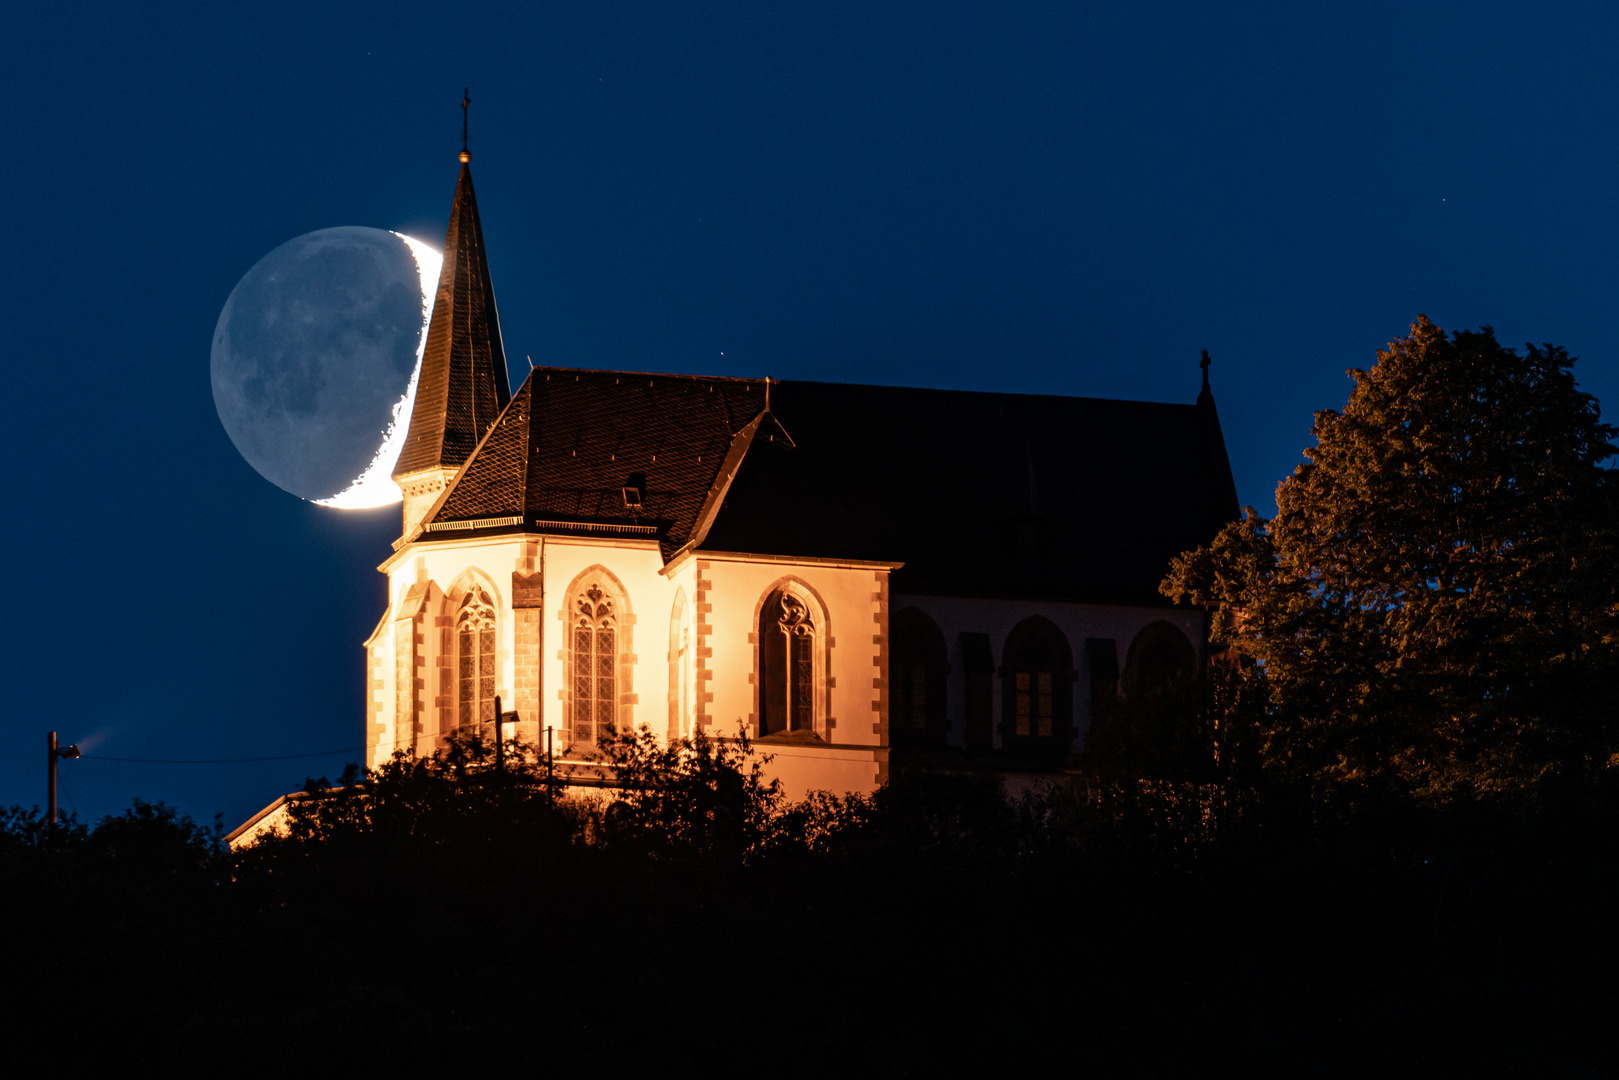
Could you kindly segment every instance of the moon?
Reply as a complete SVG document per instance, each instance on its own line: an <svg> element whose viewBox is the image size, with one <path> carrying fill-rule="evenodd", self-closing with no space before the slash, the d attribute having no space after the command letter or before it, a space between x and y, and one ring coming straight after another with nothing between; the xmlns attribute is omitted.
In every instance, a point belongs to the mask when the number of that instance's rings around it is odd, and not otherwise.
<svg viewBox="0 0 1619 1080"><path fill-rule="evenodd" d="M280 245L254 265L231 292L216 324L211 353L211 381L218 416L240 454L265 478L292 495L322 505L346 509L378 507L401 501L399 489L391 479L408 427L442 256L420 240L381 229L346 226L316 230Z"/></svg>

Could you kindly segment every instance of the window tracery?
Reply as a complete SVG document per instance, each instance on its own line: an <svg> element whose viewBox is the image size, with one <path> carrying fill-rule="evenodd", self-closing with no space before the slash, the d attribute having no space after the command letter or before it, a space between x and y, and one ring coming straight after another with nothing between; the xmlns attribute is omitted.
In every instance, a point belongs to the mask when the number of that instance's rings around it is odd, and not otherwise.
<svg viewBox="0 0 1619 1080"><path fill-rule="evenodd" d="M462 600L456 619L458 663L458 726L462 731L475 730L480 724L494 721L496 620L493 603L488 593L480 586L472 585Z"/></svg>
<svg viewBox="0 0 1619 1080"><path fill-rule="evenodd" d="M574 743L599 743L617 731L616 715L619 696L617 673L620 618L616 599L596 582L592 582L574 595L572 603L572 674L573 696L572 735Z"/></svg>
<svg viewBox="0 0 1619 1080"><path fill-rule="evenodd" d="M816 619L805 599L786 589L781 589L771 595L761 612L761 711L760 734L765 735L800 731L814 733L816 725L816 696L815 657L818 645Z"/></svg>

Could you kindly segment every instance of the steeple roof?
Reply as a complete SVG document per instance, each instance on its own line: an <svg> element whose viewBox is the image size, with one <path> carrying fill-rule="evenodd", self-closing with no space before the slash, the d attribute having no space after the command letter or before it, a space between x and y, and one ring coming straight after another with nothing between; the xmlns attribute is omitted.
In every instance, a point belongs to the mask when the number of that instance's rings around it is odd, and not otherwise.
<svg viewBox="0 0 1619 1080"><path fill-rule="evenodd" d="M494 296L469 166L464 155L445 238L444 260L435 298L410 425L393 477L435 468L459 468L470 456L511 398Z"/></svg>

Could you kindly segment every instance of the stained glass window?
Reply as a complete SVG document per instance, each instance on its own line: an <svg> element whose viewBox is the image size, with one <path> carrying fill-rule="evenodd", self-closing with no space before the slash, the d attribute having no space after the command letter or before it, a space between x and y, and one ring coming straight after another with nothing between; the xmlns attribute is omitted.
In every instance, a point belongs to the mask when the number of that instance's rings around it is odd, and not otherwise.
<svg viewBox="0 0 1619 1080"><path fill-rule="evenodd" d="M473 585L463 600L457 617L458 691L458 727L464 731L474 731L483 723L493 721L495 691L495 616L493 604L487 592Z"/></svg>
<svg viewBox="0 0 1619 1080"><path fill-rule="evenodd" d="M574 597L572 677L573 687L573 738L575 742L597 743L615 733L618 697L617 678L617 613L614 599L594 582Z"/></svg>
<svg viewBox="0 0 1619 1080"><path fill-rule="evenodd" d="M815 624L804 599L783 590L773 595L763 610L761 632L761 703L763 715L760 733L769 734L792 731L814 732L815 708Z"/></svg>

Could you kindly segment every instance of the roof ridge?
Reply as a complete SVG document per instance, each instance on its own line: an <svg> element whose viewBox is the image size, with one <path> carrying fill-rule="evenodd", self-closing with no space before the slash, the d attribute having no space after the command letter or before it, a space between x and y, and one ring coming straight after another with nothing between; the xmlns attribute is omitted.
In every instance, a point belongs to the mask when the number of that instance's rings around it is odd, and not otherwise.
<svg viewBox="0 0 1619 1080"><path fill-rule="evenodd" d="M756 377L728 376L689 374L685 373L583 368L554 365L535 365L532 370L547 372L564 372L577 374L603 375L677 379L699 382L711 382L764 384L769 378L764 376Z"/></svg>
<svg viewBox="0 0 1619 1080"><path fill-rule="evenodd" d="M888 390L935 395L957 395L973 397L1016 399L1042 401L1076 401L1105 403L1109 405L1129 405L1184 409L1197 408L1196 403L1060 394L1046 394L899 385L895 384L838 382L825 380L795 379L772 379L776 386L791 385L848 388L867 390Z"/></svg>

